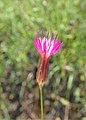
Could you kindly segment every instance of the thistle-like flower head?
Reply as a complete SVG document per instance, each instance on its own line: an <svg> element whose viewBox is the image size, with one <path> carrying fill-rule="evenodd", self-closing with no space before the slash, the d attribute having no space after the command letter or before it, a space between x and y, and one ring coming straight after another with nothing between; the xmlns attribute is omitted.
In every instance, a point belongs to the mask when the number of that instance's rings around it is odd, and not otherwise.
<svg viewBox="0 0 86 120"><path fill-rule="evenodd" d="M37 50L40 54L41 56L45 54L46 56L46 58L50 58L50 56L52 56L54 54L58 53L62 47L63 46L63 42L62 44L60 40L56 41L57 36L57 34L55 38L53 32L52 35L49 39L47 34L47 38L46 36L45 38L43 34L41 38L40 34L38 34L38 37L34 40L34 44Z"/></svg>
<svg viewBox="0 0 86 120"><path fill-rule="evenodd" d="M49 58L54 54L58 53L62 47L63 45L64 44L59 41L61 40L56 41L57 36L57 34L55 38L53 33L52 35L49 39L47 35L45 38L43 34L41 38L40 34L38 34L38 37L34 40L34 44L37 50L40 54L41 55L41 59L37 74L36 78L39 85L39 86L43 86L44 85L46 80L47 80L48 76L48 70L49 64L48 66L49 60Z"/></svg>

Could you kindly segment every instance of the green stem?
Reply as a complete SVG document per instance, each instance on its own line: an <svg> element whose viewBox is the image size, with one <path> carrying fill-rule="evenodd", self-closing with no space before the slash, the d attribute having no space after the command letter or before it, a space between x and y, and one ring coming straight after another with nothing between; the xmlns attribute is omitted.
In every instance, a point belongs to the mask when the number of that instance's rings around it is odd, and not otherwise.
<svg viewBox="0 0 86 120"><path fill-rule="evenodd" d="M42 89L44 89L40 86L39 85L40 91L40 99L41 111L41 120L44 120L44 116L43 109L43 93Z"/></svg>

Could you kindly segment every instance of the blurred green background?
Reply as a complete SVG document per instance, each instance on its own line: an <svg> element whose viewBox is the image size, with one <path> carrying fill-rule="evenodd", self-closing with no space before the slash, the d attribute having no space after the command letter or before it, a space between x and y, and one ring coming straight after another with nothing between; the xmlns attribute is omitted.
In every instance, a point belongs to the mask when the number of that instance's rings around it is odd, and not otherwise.
<svg viewBox="0 0 86 120"><path fill-rule="evenodd" d="M24 94L24 84L27 83L27 87L31 94L35 95L34 89L38 88L35 78L39 59L39 55L34 46L34 40L39 32L44 31L46 35L49 31L50 35L54 32L54 33L58 33L58 37L64 44L63 48L58 54L53 56L50 61L49 75L49 79L45 87L45 100L46 98L46 94L51 95L60 96L64 98L64 101L68 101L74 104L70 116L70 120L72 120L72 115L76 116L73 120L85 120L86 118L86 61L86 1L84 0L27 0L0 0L0 120L17 120L17 114L13 119L13 114L10 113L14 110L15 103L19 104L22 99ZM54 100L53 105L51 109L58 106L58 101ZM65 102L62 102L61 105L65 107ZM60 114L60 118L63 119L61 115ZM17 110L22 111L20 108ZM77 115L79 112L80 116ZM64 114L64 109L63 112Z"/></svg>

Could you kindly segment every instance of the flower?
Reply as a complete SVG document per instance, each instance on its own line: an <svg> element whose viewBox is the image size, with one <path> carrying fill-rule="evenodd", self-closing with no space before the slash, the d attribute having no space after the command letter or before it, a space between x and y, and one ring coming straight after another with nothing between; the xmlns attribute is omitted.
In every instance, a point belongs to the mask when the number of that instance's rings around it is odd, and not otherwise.
<svg viewBox="0 0 86 120"><path fill-rule="evenodd" d="M63 45L60 40L56 41L57 36L57 34L55 38L53 32L52 35L49 39L48 36L48 34L45 38L43 34L41 37L39 33L38 36L34 41L34 44L38 52L40 53L41 59L40 65L37 73L37 78L36 76L37 81L40 86L43 86L45 82L48 77L48 65L50 57L54 54L58 53L62 47Z"/></svg>

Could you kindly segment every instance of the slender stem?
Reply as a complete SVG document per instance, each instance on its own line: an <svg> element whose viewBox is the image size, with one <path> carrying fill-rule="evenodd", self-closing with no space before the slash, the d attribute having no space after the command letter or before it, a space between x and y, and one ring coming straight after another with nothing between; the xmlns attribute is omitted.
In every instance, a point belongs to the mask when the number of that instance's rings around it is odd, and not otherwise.
<svg viewBox="0 0 86 120"><path fill-rule="evenodd" d="M43 109L43 90L42 92L43 88L44 87L39 86L40 90L40 99L41 111L41 120L44 120L44 116Z"/></svg>

